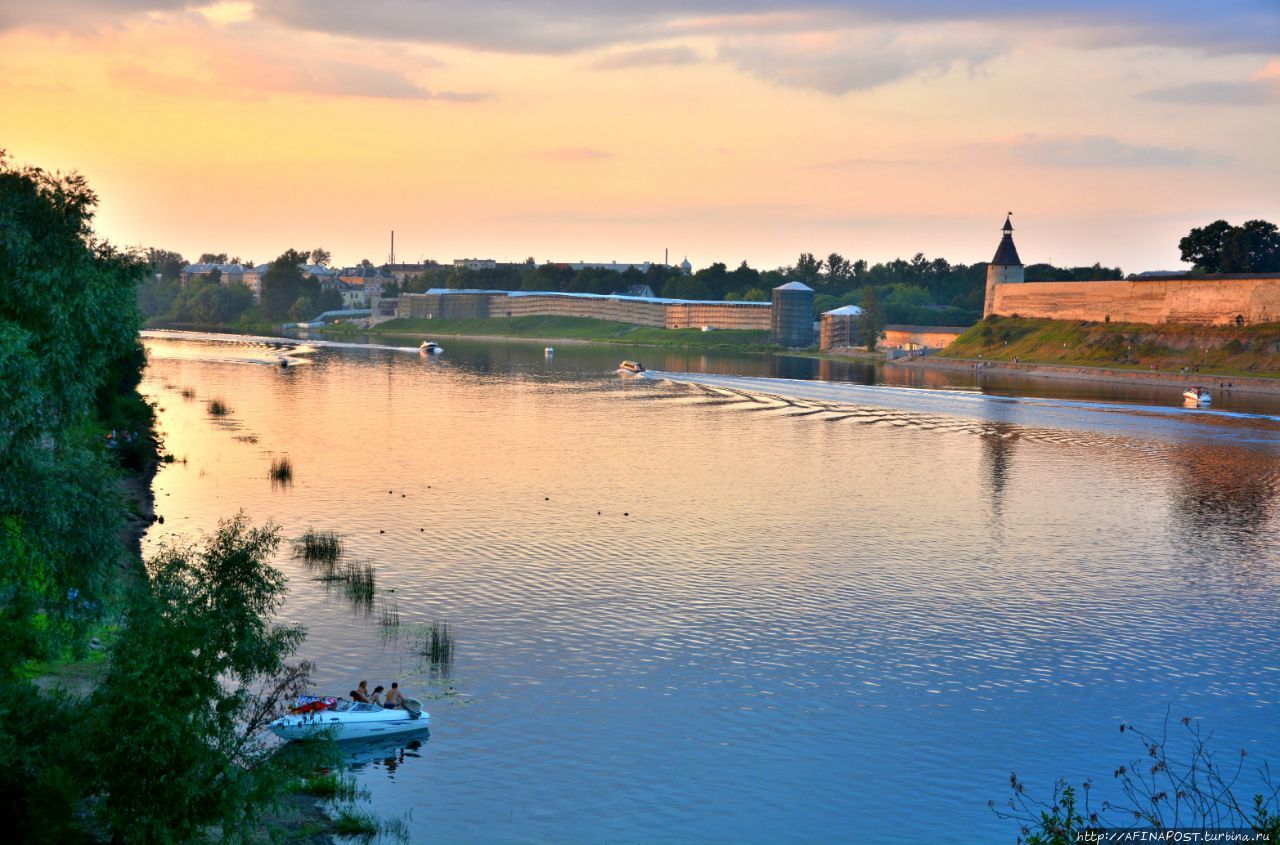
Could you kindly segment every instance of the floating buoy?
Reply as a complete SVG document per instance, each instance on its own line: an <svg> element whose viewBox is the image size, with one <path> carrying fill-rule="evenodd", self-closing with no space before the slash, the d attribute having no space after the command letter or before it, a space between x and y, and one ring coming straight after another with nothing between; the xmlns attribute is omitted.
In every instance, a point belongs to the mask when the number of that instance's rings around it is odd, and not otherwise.
<svg viewBox="0 0 1280 845"><path fill-rule="evenodd" d="M624 516L629 516L629 512L624 512Z"/></svg>
<svg viewBox="0 0 1280 845"><path fill-rule="evenodd" d="M384 530L380 530L379 534L385 534L385 532Z"/></svg>

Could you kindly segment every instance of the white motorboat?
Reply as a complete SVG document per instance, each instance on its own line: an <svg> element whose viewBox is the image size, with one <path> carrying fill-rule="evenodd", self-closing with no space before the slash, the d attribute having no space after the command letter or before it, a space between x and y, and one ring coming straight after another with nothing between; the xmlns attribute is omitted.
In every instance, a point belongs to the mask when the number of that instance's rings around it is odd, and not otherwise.
<svg viewBox="0 0 1280 845"><path fill-rule="evenodd" d="M433 341L423 341L420 346L420 350L429 354L439 354L443 352L443 349L440 345Z"/></svg>
<svg viewBox="0 0 1280 845"><path fill-rule="evenodd" d="M1208 390L1198 387L1192 387L1183 392L1183 397L1186 403L1190 404L1193 403L1197 405L1208 405L1211 401L1211 396Z"/></svg>
<svg viewBox="0 0 1280 845"><path fill-rule="evenodd" d="M387 708L374 704L354 702L339 698L317 698L308 696L302 698L290 712L269 723L268 729L285 740L305 739L331 730L336 740L372 738L423 730L429 726L429 714L422 709L421 701L404 697L404 708Z"/></svg>
<svg viewBox="0 0 1280 845"><path fill-rule="evenodd" d="M554 355L555 349L551 346L547 346L544 350L544 355L548 357Z"/></svg>
<svg viewBox="0 0 1280 845"><path fill-rule="evenodd" d="M624 373L633 374L639 374L646 371L645 367L638 362L628 360L624 360L619 366L619 370Z"/></svg>

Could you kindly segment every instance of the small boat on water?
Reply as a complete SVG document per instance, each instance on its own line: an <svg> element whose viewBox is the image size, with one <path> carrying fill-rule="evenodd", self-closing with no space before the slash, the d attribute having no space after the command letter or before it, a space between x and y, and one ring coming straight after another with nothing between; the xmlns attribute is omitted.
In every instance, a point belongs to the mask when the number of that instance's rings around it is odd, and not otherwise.
<svg viewBox="0 0 1280 845"><path fill-rule="evenodd" d="M639 374L646 371L645 367L636 361L624 360L619 366L619 370L624 373L635 374Z"/></svg>
<svg viewBox="0 0 1280 845"><path fill-rule="evenodd" d="M404 708L387 708L374 704L354 702L340 698L303 696L288 713L269 723L268 729L281 738L288 740L304 739L331 730L336 740L380 737L423 730L429 726L429 714L422 710L421 701L404 697Z"/></svg>
<svg viewBox="0 0 1280 845"><path fill-rule="evenodd" d="M1187 404L1206 405L1210 404L1211 400L1211 396L1208 390L1194 386L1183 392L1183 398Z"/></svg>
<svg viewBox="0 0 1280 845"><path fill-rule="evenodd" d="M420 346L420 350L429 354L439 354L443 352L443 349L440 345L433 341L423 341Z"/></svg>
<svg viewBox="0 0 1280 845"><path fill-rule="evenodd" d="M555 352L554 347L550 346L546 346L544 350L544 356L552 356Z"/></svg>

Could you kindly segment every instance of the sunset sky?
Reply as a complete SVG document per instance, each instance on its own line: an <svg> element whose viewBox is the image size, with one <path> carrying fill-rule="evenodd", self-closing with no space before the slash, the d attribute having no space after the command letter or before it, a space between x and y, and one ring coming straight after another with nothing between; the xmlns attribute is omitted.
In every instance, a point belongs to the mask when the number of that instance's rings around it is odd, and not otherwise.
<svg viewBox="0 0 1280 845"><path fill-rule="evenodd" d="M801 251L883 260L919 252L965 262L990 260L1006 210L1012 210L1024 262L1120 264L1126 271L1179 268L1177 241L1191 227L1219 218L1280 220L1280 4L1273 0L1105 2L1101 0L826 2L787 4L772 0L503 0L260 0L199 6L161 0L8 0L0 5L0 143L17 162L83 172L101 197L98 231L119 244L172 248L191 259L208 250L265 262L288 247L326 246L339 264L386 260L393 227L399 260L487 257L503 260L662 260L664 246L700 267L716 260L765 268L790 264Z"/></svg>

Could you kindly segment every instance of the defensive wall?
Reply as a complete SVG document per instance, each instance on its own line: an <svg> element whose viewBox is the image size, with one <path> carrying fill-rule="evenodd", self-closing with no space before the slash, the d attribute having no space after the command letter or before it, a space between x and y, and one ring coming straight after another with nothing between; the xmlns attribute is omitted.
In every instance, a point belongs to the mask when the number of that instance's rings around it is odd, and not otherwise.
<svg viewBox="0 0 1280 845"><path fill-rule="evenodd" d="M1280 275L1184 276L1155 279L1077 282L1048 282L996 283L989 289L991 295L987 314L1040 318L1102 322L1109 321L1151 324L1170 323L1220 325L1280 322Z"/></svg>
<svg viewBox="0 0 1280 845"><path fill-rule="evenodd" d="M684 300L643 297L545 292L454 290L433 289L421 294L401 294L397 316L419 319L494 318L534 316L579 317L671 329L697 328L769 330L771 325L771 303Z"/></svg>

